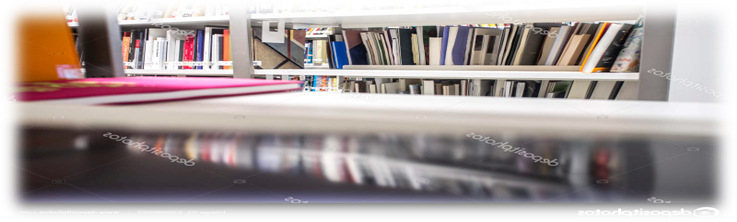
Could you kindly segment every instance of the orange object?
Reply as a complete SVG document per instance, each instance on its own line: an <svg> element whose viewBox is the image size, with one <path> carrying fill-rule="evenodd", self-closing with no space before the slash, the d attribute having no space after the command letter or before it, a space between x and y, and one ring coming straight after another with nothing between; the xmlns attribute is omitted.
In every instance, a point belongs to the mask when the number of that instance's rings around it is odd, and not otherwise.
<svg viewBox="0 0 737 222"><path fill-rule="evenodd" d="M224 42L223 51L223 61L231 61L230 54L230 37L229 30L225 28L223 36L224 37L223 42ZM224 69L232 69L232 66L225 66Z"/></svg>
<svg viewBox="0 0 737 222"><path fill-rule="evenodd" d="M83 77L80 68L79 60L71 30L67 25L66 18L60 6L58 10L44 10L34 11L30 10L20 14L18 29L17 33L19 42L17 49L19 57L18 64L17 77L19 82L52 81Z"/></svg>

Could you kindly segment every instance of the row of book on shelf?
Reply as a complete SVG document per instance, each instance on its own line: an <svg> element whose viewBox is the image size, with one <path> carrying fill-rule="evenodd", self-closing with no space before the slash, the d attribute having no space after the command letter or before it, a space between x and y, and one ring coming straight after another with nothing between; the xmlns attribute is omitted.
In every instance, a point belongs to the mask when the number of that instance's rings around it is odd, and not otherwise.
<svg viewBox="0 0 737 222"><path fill-rule="evenodd" d="M203 30L185 30L152 28L123 32L121 41L122 45L122 58L126 69L140 69L157 70L170 69L232 69L232 53L230 49L230 35L227 27L206 26Z"/></svg>
<svg viewBox="0 0 737 222"><path fill-rule="evenodd" d="M361 30L344 29L329 36L327 40L317 40L309 47L314 57L323 51L329 54L325 57L331 68L339 69L344 65L504 65L508 66L527 65L550 66L580 66L580 71L588 73L595 72L637 72L639 68L639 56L643 29L641 16L635 24L600 22L578 22L482 25L438 26L420 26L404 28L369 28Z"/></svg>
<svg viewBox="0 0 737 222"><path fill-rule="evenodd" d="M639 85L637 81L603 81L583 80L567 81L545 80L522 80L504 79L490 80L472 79L450 80L414 79L365 78L359 79L340 79L329 76L306 76L304 91L317 91L351 93L400 94L423 95L468 96L515 97L556 98L612 100L637 100Z"/></svg>
<svg viewBox="0 0 737 222"><path fill-rule="evenodd" d="M122 32L122 58L126 69L167 70L215 70L232 69L233 52L231 48L231 37L229 27L219 26L205 26L204 29L196 30L151 28ZM253 32L252 47L251 53L254 57L254 69L304 69L305 37L305 30L285 29L284 39L281 43L263 42L261 32Z"/></svg>

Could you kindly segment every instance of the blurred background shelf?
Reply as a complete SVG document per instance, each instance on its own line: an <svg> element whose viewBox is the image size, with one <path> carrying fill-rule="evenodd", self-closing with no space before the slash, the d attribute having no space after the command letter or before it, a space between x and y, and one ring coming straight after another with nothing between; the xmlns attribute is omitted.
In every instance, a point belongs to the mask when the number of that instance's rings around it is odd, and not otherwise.
<svg viewBox="0 0 737 222"><path fill-rule="evenodd" d="M125 73L129 75L171 75L204 76L233 76L233 69L227 70L153 70L131 69L125 69Z"/></svg>

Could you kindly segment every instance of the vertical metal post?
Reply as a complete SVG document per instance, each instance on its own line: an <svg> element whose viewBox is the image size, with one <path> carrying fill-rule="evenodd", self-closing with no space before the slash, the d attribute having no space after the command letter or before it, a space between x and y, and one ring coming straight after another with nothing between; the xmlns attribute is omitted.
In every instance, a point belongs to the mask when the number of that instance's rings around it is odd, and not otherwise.
<svg viewBox="0 0 737 222"><path fill-rule="evenodd" d="M231 38L231 49L233 52L233 70L234 78L253 78L254 74L253 62L253 58L251 54L252 48L252 39L250 15L247 7L230 7L230 26L229 26Z"/></svg>
<svg viewBox="0 0 737 222"><path fill-rule="evenodd" d="M672 73L672 64L676 14L676 4L669 2L648 2L646 6L644 14L644 30L642 43L641 60L639 82L639 89L638 100L664 101L668 101L670 82L668 78L655 75L647 70L653 69L667 73Z"/></svg>
<svg viewBox="0 0 737 222"><path fill-rule="evenodd" d="M92 3L77 8L79 24L78 28L81 53L84 61L85 75L88 78L101 77L124 77L121 38L121 31L116 18L115 13L101 3Z"/></svg>

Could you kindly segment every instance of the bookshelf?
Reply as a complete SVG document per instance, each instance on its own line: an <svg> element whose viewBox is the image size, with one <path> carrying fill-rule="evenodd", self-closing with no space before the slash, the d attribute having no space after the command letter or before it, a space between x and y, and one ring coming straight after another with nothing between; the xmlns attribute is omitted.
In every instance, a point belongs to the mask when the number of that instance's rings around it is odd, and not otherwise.
<svg viewBox="0 0 737 222"><path fill-rule="evenodd" d="M552 3L489 5L481 5L477 7L462 6L391 10L341 11L286 13L250 14L247 7L232 7L228 16L161 19L157 20L173 27L189 28L210 25L229 25L232 39L251 39L253 27L259 27L262 21L283 21L291 28L326 27L357 28L403 26L466 24L481 23L509 23L493 14L503 14L526 23L558 21L613 21L626 22L633 21L642 13L645 17L645 28L641 57L640 73L581 73L577 71L561 71L551 66L551 70L502 71L498 70L465 70L459 67L399 66L347 67L341 70L328 69L324 66L307 66L303 69L295 70L278 70L254 69L252 65L253 59L250 55L251 48L250 41L233 41L231 46L233 53L233 70L125 70L125 74L136 75L220 76L232 76L236 78L246 78L296 75L326 75L340 77L445 79L467 79L562 80L590 80L639 81L639 100L668 101L669 80L645 72L652 68L668 73L671 69L675 16L675 6L665 3L592 3ZM155 27L150 21L119 21L121 28L138 28ZM307 39L326 39L328 36L306 36ZM70 27L75 27L76 23L69 23Z"/></svg>

